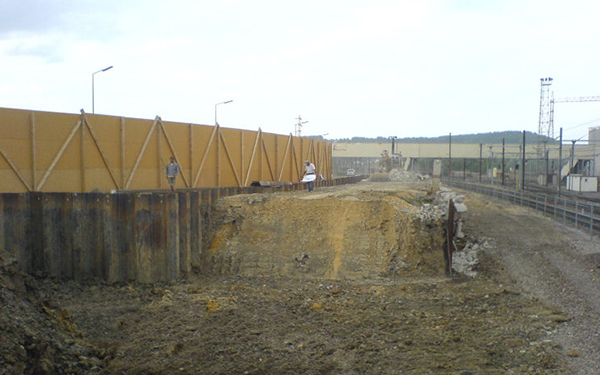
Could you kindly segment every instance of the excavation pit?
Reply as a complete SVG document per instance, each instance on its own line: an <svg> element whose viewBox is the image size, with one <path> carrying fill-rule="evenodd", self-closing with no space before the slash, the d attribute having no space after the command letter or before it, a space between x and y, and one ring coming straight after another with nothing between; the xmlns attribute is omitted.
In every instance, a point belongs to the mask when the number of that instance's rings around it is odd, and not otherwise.
<svg viewBox="0 0 600 375"><path fill-rule="evenodd" d="M120 283L63 281L49 278L39 279L16 272L0 248L0 314L5 328L0 353L8 373L64 374L68 373L243 374L478 374L575 373L564 368L553 332L570 317L519 290L511 280L512 274L493 257L502 249L524 254L517 270L540 249L540 233L553 233L552 243L564 244L563 233L550 226L551 222L529 217L522 212L484 201L467 200L470 209L463 215L465 236L493 233L494 240L484 252L480 272L476 278L445 274L442 248L445 214L437 199L443 194L429 195L427 186L381 183L318 189L314 193L300 192L251 195L219 199L215 211L207 212L212 222L219 222L207 244L200 275L190 274L188 279L169 283Z"/></svg>

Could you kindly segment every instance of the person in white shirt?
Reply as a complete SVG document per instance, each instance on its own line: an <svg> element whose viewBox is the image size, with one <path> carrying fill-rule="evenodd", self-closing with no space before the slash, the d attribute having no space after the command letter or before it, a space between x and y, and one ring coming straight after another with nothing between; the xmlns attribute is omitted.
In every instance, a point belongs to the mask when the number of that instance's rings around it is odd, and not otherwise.
<svg viewBox="0 0 600 375"><path fill-rule="evenodd" d="M309 162L309 160L305 160L305 171L304 176L314 175L315 178L309 181L307 181L307 187L309 192L313 191L314 187L314 181L316 178L316 168L314 164Z"/></svg>

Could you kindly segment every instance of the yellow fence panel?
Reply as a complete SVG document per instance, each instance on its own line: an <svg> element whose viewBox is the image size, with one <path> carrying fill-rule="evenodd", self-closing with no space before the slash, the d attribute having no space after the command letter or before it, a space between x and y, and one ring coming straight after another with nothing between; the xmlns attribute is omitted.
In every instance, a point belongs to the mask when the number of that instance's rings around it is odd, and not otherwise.
<svg viewBox="0 0 600 375"><path fill-rule="evenodd" d="M252 131L164 121L158 116L153 120L89 114L82 110L80 114L69 114L0 108L0 192L85 192L94 191L168 189L164 167L172 155L179 163L181 172L176 181L176 188L190 188L231 186L246 187L256 180L298 183L304 171L304 161L309 160L317 165L318 171L326 178L331 179L331 144L325 141L265 133L260 130Z"/></svg>

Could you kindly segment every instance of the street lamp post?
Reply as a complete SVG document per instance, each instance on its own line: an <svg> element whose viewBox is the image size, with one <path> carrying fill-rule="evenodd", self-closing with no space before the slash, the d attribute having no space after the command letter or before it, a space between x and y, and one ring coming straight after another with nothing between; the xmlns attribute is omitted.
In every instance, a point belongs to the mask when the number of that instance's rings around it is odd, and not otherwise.
<svg viewBox="0 0 600 375"><path fill-rule="evenodd" d="M109 66L109 67L102 69L93 73L92 76L92 113L95 113L94 94L94 78L95 74L102 72L104 72L113 68L113 66Z"/></svg>
<svg viewBox="0 0 600 375"><path fill-rule="evenodd" d="M217 106L221 104L227 104L232 102L234 100L229 100L227 101L226 101L218 103L215 104L215 125L219 124L217 122Z"/></svg>

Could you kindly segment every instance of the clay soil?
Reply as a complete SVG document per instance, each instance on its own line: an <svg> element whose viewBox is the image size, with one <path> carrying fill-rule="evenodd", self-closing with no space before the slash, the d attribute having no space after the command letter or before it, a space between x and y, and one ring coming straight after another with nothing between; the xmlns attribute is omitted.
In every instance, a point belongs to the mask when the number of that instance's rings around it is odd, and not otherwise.
<svg viewBox="0 0 600 375"><path fill-rule="evenodd" d="M18 273L9 255L0 252L0 374L508 374L600 374L600 291L599 284L600 248L585 234L562 226L539 215L513 206L490 202L488 198L465 193L468 210L461 214L465 236L461 242L480 249L473 277L411 265L411 273L357 278L263 276L200 273L175 283L156 285L89 283L40 279ZM381 191L410 192L405 201L417 206L425 201L415 198L427 196L428 184L364 183L318 190L314 193L355 195L364 201L365 195L379 196ZM290 199L314 197L305 192L290 193Z"/></svg>

